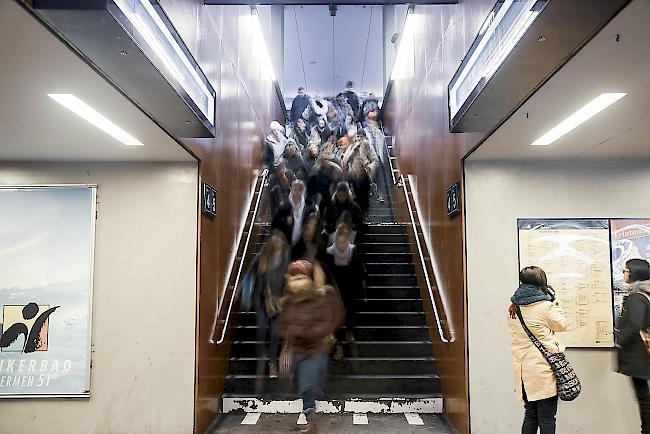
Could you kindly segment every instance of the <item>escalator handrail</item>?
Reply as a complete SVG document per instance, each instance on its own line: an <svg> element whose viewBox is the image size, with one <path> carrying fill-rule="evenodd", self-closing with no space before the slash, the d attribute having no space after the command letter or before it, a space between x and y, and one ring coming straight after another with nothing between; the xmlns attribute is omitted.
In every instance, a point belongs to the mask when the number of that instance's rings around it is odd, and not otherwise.
<svg viewBox="0 0 650 434"><path fill-rule="evenodd" d="M246 219L250 213L252 201L255 193L256 187L260 178L258 193L255 203L246 238L242 253L242 257L239 263L227 312L219 339L215 341L214 336L220 315L222 304L218 304L210 336L210 344L218 345L224 342L232 309L237 292L240 279L244 264L244 258L247 252L253 230L257 217L258 210L268 174L268 170L264 170L261 175L257 175L252 184L249 204L248 209L245 215ZM224 294L226 293L232 272L232 265L224 284ZM238 247L245 227L245 223L241 227L238 239ZM233 254L235 259L238 252L237 249Z"/></svg>

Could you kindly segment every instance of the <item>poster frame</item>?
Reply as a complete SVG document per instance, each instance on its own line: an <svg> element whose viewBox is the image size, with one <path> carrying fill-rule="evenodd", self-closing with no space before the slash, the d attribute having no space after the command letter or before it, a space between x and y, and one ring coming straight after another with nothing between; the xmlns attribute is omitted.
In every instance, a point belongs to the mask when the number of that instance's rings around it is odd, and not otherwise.
<svg viewBox="0 0 650 434"><path fill-rule="evenodd" d="M91 239L90 248L89 292L88 307L88 326L87 347L88 367L86 377L86 382L88 389L80 393L62 394L34 394L0 393L0 399L30 399L28 398L49 399L63 398L72 399L90 399L92 387L91 381L92 367L92 343L93 321L94 283L95 259L96 229L97 213L98 184L86 183L48 183L40 184L4 184L0 185L0 190L27 190L44 189L87 188L91 191L90 228L90 235Z"/></svg>
<svg viewBox="0 0 650 434"><path fill-rule="evenodd" d="M612 254L612 241L611 226L612 220L620 220L620 219L608 217L590 217L586 218L578 217L553 217L549 218L539 217L522 217L516 219L517 241L517 260L518 266L517 273L522 269L520 249L520 222L529 220L550 221L607 221L608 245L609 268L610 292L610 299L611 305L610 314L612 322L612 333L615 333L616 326L615 321L615 311L613 287ZM576 346L566 345L566 348L580 349L610 350L615 348L615 335L611 346ZM629 219L634 221L634 218Z"/></svg>

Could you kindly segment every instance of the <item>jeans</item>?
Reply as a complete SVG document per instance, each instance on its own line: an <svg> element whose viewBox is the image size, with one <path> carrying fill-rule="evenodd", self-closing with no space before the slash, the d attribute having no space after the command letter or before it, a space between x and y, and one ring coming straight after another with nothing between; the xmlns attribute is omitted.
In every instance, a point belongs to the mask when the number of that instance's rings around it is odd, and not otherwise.
<svg viewBox="0 0 650 434"><path fill-rule="evenodd" d="M522 385L523 396L525 403L525 414L522 426L521 434L536 434L539 428L539 434L555 434L556 430L556 423L555 416L557 412L558 396L548 398L537 401L528 401L525 390Z"/></svg>
<svg viewBox="0 0 650 434"><path fill-rule="evenodd" d="M315 404L316 395L321 393L327 371L328 361L328 354L318 354L310 356L303 356L296 354L294 361L295 376L297 380L298 391L303 401L303 412L307 413L308 409L315 409Z"/></svg>
<svg viewBox="0 0 650 434"><path fill-rule="evenodd" d="M256 352L258 357L262 357L265 356L267 351L265 341L270 328L270 335L269 339L270 343L270 352L268 356L271 364L277 366L278 360L278 355L279 341L277 333L277 317L271 318L268 317L264 304L262 302L256 311L256 324L257 328L256 339L257 343Z"/></svg>
<svg viewBox="0 0 650 434"><path fill-rule="evenodd" d="M635 393L639 407L641 422L641 434L650 434L650 394L647 380L642 378L636 378L632 377L631 379L634 387Z"/></svg>

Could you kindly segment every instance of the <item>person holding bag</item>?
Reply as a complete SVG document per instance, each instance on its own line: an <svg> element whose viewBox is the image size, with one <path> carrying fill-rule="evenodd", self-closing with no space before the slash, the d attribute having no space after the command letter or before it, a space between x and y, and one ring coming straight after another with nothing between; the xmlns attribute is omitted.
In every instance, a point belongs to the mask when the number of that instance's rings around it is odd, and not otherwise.
<svg viewBox="0 0 650 434"><path fill-rule="evenodd" d="M625 282L630 285L628 289L629 294L624 300L622 313L616 328L616 345L618 349L618 367L617 372L630 377L634 388L639 408L641 423L641 434L650 434L650 394L648 384L650 377L650 357L643 339L643 335L650 326L650 266L648 262L642 259L632 259L627 261L623 270Z"/></svg>
<svg viewBox="0 0 650 434"><path fill-rule="evenodd" d="M516 390L518 397L524 401L525 412L521 434L536 434L539 430L540 434L554 434L556 430L556 416L558 400L558 384L551 362L560 357L568 365L563 354L565 347L560 343L556 333L567 329L567 321L552 289L548 286L545 272L539 267L532 266L522 269L519 275L520 285L511 298L512 304L509 311L509 326L511 333L511 346L514 368Z"/></svg>

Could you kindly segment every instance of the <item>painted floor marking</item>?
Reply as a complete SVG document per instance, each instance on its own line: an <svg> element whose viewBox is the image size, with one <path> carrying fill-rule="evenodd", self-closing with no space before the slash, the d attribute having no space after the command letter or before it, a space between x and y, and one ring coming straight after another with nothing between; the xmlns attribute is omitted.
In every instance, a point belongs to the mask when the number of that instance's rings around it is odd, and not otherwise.
<svg viewBox="0 0 650 434"><path fill-rule="evenodd" d="M405 416L407 420L410 425L424 425L424 423L422 419L419 414L415 413L404 413Z"/></svg>
<svg viewBox="0 0 650 434"><path fill-rule="evenodd" d="M243 425L256 425L261 415L261 413L247 413L241 423Z"/></svg>
<svg viewBox="0 0 650 434"><path fill-rule="evenodd" d="M353 424L356 425L367 425L368 423L368 419L367 414L360 413L356 413L354 414L353 415Z"/></svg>
<svg viewBox="0 0 650 434"><path fill-rule="evenodd" d="M304 413L300 413L297 421L297 425L306 425L307 423L306 417L305 417Z"/></svg>

